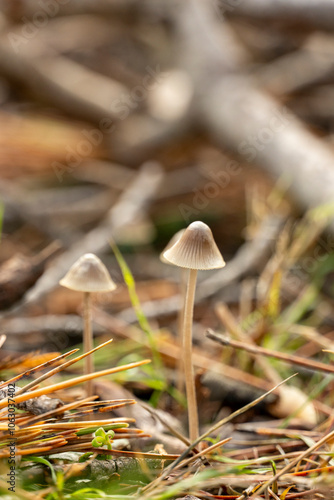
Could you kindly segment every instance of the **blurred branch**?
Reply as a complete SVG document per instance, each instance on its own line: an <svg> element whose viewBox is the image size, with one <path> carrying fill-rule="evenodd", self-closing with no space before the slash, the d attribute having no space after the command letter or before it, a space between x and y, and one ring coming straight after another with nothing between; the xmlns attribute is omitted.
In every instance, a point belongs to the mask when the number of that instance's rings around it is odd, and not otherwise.
<svg viewBox="0 0 334 500"><path fill-rule="evenodd" d="M0 268L0 309L6 309L14 304L24 295L25 291L35 284L35 283L42 274L47 263L60 250L60 246L56 241L46 248L39 254L33 258L28 258L20 254L15 255L4 263Z"/></svg>
<svg viewBox="0 0 334 500"><path fill-rule="evenodd" d="M180 63L188 71L196 90L197 116L201 116L203 129L208 131L213 140L221 147L230 149L249 162L255 162L275 178L283 177L289 185L295 201L305 209L332 202L334 198L334 155L332 150L320 139L308 131L302 123L284 107L280 106L273 98L256 88L252 81L232 68L238 68L238 61L233 60L233 52L226 52L221 58L221 33L225 31L226 23L218 24L214 14L206 3L195 0L185 0L180 6L174 21L178 27ZM200 57L193 56L201 47ZM211 50L215 47L219 47L220 51ZM212 43L206 43L209 36ZM334 230L334 222L330 227Z"/></svg>
<svg viewBox="0 0 334 500"><path fill-rule="evenodd" d="M334 50L334 40L332 35L316 32L310 36L302 46L296 51L288 53L261 67L256 73L256 77L260 84L272 93L278 96L298 91L309 87L328 79L332 79L334 72L333 64Z"/></svg>
<svg viewBox="0 0 334 500"><path fill-rule="evenodd" d="M296 20L308 26L316 27L332 31L334 24L334 3L330 0L243 0L239 1L223 0L216 0L222 13L235 17L247 17L263 21L268 20L288 22L296 24ZM85 14L117 17L127 19L132 19L149 15L156 19L166 13L166 3L161 0L72 0L54 7L52 16L64 16ZM29 0L29 2L23 2L16 9L16 18L24 17L32 18L36 11L40 11L45 2L38 0ZM173 8L177 7L174 2ZM209 1L209 5L214 3ZM47 1L44 6L47 7Z"/></svg>
<svg viewBox="0 0 334 500"><path fill-rule="evenodd" d="M301 24L301 23L327 30L333 30L334 26L334 3L330 0L251 0L232 2L228 2L225 0L218 0L221 7L224 12L229 13L234 16L245 16L263 21L266 20L290 22L295 25L296 23Z"/></svg>
<svg viewBox="0 0 334 500"><path fill-rule="evenodd" d="M52 339L60 340L64 339L64 336L72 342L80 342L82 338L82 319L80 316L67 314L65 315L50 315L34 316L14 317L7 320L1 324L1 331L6 331L7 337L6 346L6 350L17 350L19 341L20 346L20 350L30 349L41 349L46 346L49 348ZM102 334L105 330L97 324L94 323L94 335Z"/></svg>
<svg viewBox="0 0 334 500"><path fill-rule="evenodd" d="M111 79L90 70L72 60L54 53L53 49L43 46L42 50L38 40L32 41L17 50L10 44L7 37L13 32L8 32L2 36L0 47L0 73L8 79L21 83L31 91L40 99L45 100L77 118L99 123L102 120L108 120L108 129L110 129L112 122L119 117L113 110L113 104L127 88L123 85ZM92 89L99 89L93 92Z"/></svg>
<svg viewBox="0 0 334 500"><path fill-rule="evenodd" d="M258 355L276 358L293 365L301 366L313 372L317 372L318 371L326 373L334 373L334 366L323 363L316 360L312 360L289 354L283 353L269 349L264 348L253 343L236 341L231 339L229 336L216 333L210 329L208 329L206 335L209 338L225 346L228 346L237 349L244 350L254 355Z"/></svg>
<svg viewBox="0 0 334 500"><path fill-rule="evenodd" d="M53 7L53 16L64 16L84 14L94 14L106 16L114 16L131 15L131 17L139 12L143 12L143 6L148 2L144 0L140 1L136 0L115 0L111 1L107 0L70 0L72 1L61 3ZM45 11L48 6L48 1L33 0L29 0L29 2L23 2L16 8L16 12L10 11L6 13L16 17L26 16L30 18L45 5Z"/></svg>

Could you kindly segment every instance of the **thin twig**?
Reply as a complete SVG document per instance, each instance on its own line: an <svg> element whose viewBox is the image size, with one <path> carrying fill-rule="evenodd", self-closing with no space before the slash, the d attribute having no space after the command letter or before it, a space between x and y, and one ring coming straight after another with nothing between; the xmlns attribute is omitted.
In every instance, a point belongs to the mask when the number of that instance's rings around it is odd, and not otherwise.
<svg viewBox="0 0 334 500"><path fill-rule="evenodd" d="M271 393L275 391L276 389L295 376L293 375L283 381L261 396L250 403L232 413L227 417L224 418L214 425L191 444L180 456L176 461L165 469L161 476L152 482L142 489L143 492L146 492L150 490L155 488L161 481L167 477L170 473L189 453L196 446L204 439L224 425L231 421L236 417L247 411L252 408L266 397Z"/></svg>
<svg viewBox="0 0 334 500"><path fill-rule="evenodd" d="M287 465L270 479L271 480L267 481L257 490L256 495L263 493L267 488L269 486L279 479L282 476L288 472L302 460L311 454L311 453L334 437L334 431L332 431L321 439L302 453L294 460ZM252 495L251 499L256 499Z"/></svg>
<svg viewBox="0 0 334 500"><path fill-rule="evenodd" d="M276 358L291 364L302 366L312 371L319 371L327 373L334 373L334 366L328 365L315 360L310 360L300 357L275 351L255 345L252 345L241 342L235 341L226 336L217 334L210 329L208 329L206 334L208 338L218 342L223 345L232 347L237 349L241 349L251 353Z"/></svg>

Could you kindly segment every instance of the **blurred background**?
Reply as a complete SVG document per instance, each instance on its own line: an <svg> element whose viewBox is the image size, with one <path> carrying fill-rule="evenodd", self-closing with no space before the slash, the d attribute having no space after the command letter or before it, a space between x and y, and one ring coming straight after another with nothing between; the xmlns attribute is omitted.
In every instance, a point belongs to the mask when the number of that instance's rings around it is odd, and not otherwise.
<svg viewBox="0 0 334 500"><path fill-rule="evenodd" d="M253 338L261 338L261 331L285 310L285 321L298 321L315 314L324 333L331 338L332 322L331 255L333 248L332 206L334 189L333 148L334 97L334 1L193 0L71 0L1 0L0 5L0 194L3 206L0 283L1 330L7 334L6 348L12 351L63 350L81 340L81 296L59 287L58 282L77 258L88 251L99 255L120 287L112 294L96 298L95 335L105 332L122 335L136 320L121 272L108 242L114 238L133 274L143 309L154 328L167 328L170 335L175 334L179 302L179 270L160 262L159 255L174 233L196 220L207 222L228 265L221 271L200 275L196 310L195 341L201 345L206 327L221 328L221 318L213 313L213 305L222 299L242 319L259 310L262 314L250 323ZM300 299L314 282L323 295L320 301L300 305ZM285 307L296 305L289 317ZM267 301L278 294L280 301ZM308 352L318 352L313 343Z"/></svg>

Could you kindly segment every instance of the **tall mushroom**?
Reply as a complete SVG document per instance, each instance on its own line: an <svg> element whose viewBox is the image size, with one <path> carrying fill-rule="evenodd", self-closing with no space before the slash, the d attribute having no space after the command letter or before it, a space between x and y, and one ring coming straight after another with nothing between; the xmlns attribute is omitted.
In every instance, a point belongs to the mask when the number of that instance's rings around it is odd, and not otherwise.
<svg viewBox="0 0 334 500"><path fill-rule="evenodd" d="M84 296L83 309L84 324L83 337L83 348L84 352L90 351L93 347L92 323L91 314L91 292L109 292L115 289L116 285L111 278L107 269L100 259L95 254L87 253L78 259L72 266L64 277L59 281L60 285L72 290L83 292ZM94 363L92 355L85 357L84 373L87 374L94 372ZM86 381L86 388L87 396L91 396L93 392L92 380Z"/></svg>
<svg viewBox="0 0 334 500"><path fill-rule="evenodd" d="M172 247L165 251L163 255L166 260L177 266L188 269L188 275L186 295L184 308L183 333L183 355L186 390L188 409L189 433L191 443L196 440L199 434L198 425L198 414L192 360L192 329L194 302L197 276L198 270L210 270L224 267L225 263L223 258L214 240L211 230L207 225L200 221L197 221L190 224L179 239Z"/></svg>

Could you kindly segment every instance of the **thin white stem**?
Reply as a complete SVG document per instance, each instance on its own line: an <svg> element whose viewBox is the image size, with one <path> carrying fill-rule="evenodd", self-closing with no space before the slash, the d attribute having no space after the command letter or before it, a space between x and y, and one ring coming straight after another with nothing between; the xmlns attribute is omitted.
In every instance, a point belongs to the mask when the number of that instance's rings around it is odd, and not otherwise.
<svg viewBox="0 0 334 500"><path fill-rule="evenodd" d="M199 437L198 413L195 386L192 361L192 331L193 315L195 292L197 276L197 270L189 269L186 296L185 300L184 317L183 340L184 369L188 411L189 433L191 443Z"/></svg>
<svg viewBox="0 0 334 500"><path fill-rule="evenodd" d="M91 314L91 296L90 292L84 292L83 314L84 318L83 348L83 350L85 353L93 349L92 321ZM90 356L85 357L84 366L84 374L90 374L94 372L94 364L93 355L88 355ZM86 389L87 397L93 396L93 383L91 379L86 382Z"/></svg>
<svg viewBox="0 0 334 500"><path fill-rule="evenodd" d="M182 353L183 333L184 317L185 301L187 286L187 282L188 274L187 269L181 267L180 279L180 283L181 301L177 321L177 338L179 349L179 357L177 365L177 378L176 387L181 394L184 390L184 376L183 357Z"/></svg>

